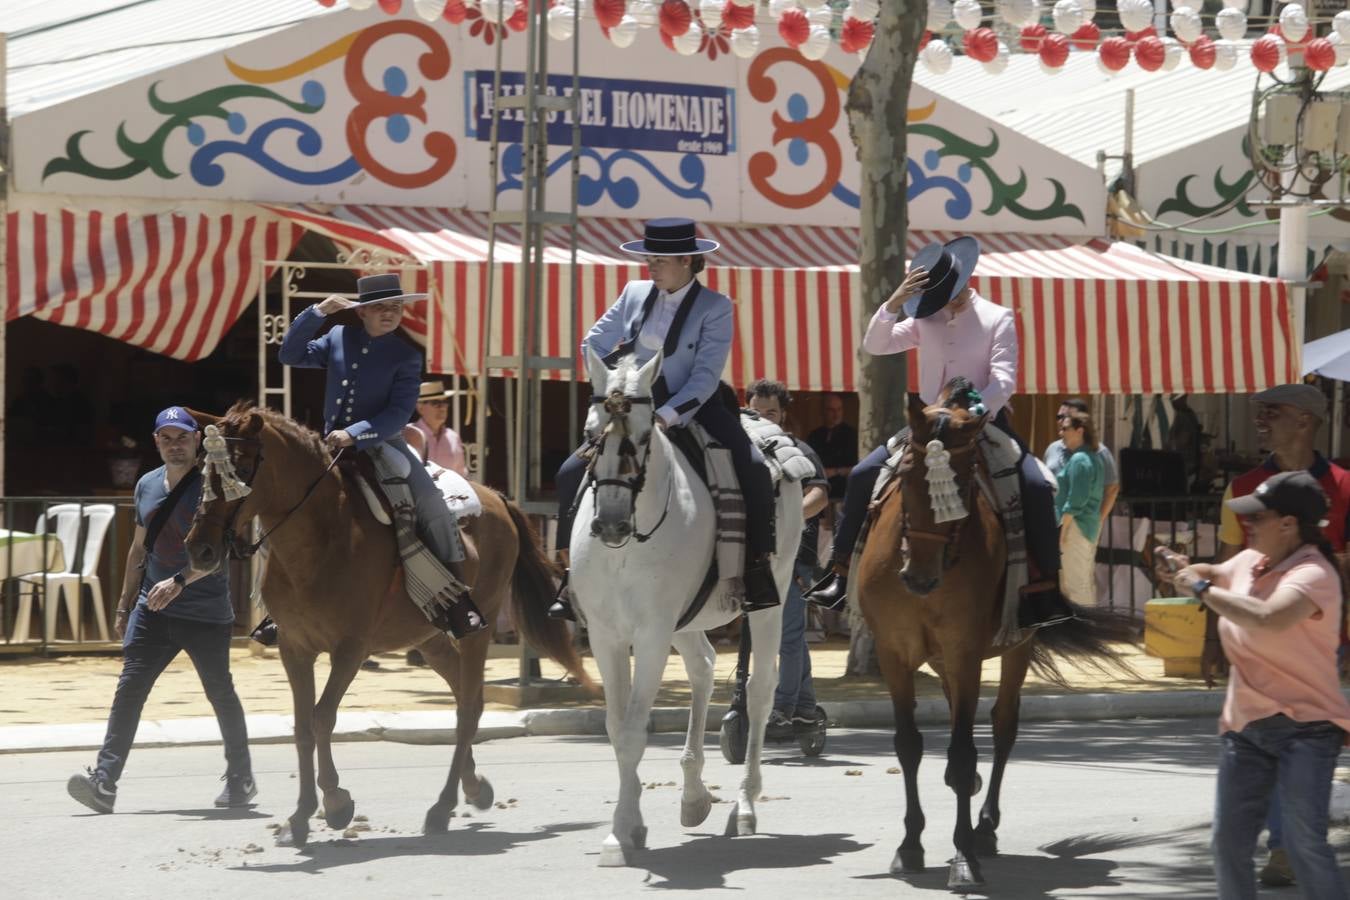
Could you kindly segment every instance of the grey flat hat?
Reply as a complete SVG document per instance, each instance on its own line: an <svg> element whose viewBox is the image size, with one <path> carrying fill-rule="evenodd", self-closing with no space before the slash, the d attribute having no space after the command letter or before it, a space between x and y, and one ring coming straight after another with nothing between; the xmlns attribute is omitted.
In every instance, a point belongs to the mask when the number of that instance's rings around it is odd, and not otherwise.
<svg viewBox="0 0 1350 900"><path fill-rule="evenodd" d="M1325 421L1328 403L1325 396L1320 389L1312 385L1297 383L1278 385L1253 395L1252 400L1262 403L1285 405L1295 407Z"/></svg>

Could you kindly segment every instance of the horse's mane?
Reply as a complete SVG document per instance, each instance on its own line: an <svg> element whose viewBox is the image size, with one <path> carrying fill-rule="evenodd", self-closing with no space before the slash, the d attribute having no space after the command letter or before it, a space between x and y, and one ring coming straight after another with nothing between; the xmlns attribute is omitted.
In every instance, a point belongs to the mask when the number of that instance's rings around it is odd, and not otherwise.
<svg viewBox="0 0 1350 900"><path fill-rule="evenodd" d="M297 442L302 447L313 454L326 464L331 461L330 453L319 434L286 416L281 412L265 406L259 406L249 400L239 400L226 413L225 420L233 424L240 424L249 415L255 413L262 417L265 425L271 427L283 436Z"/></svg>

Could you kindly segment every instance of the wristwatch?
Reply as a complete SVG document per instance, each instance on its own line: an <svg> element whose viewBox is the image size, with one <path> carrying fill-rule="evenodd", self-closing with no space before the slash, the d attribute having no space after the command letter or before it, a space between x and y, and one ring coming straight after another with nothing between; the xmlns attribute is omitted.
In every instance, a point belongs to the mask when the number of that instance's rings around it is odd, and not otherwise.
<svg viewBox="0 0 1350 900"><path fill-rule="evenodd" d="M185 587L186 583L186 579L183 573L181 571L172 576L172 581L180 587Z"/></svg>
<svg viewBox="0 0 1350 900"><path fill-rule="evenodd" d="M1197 599L1202 599L1205 594L1212 586L1212 580L1203 578L1194 582L1191 586L1190 590Z"/></svg>

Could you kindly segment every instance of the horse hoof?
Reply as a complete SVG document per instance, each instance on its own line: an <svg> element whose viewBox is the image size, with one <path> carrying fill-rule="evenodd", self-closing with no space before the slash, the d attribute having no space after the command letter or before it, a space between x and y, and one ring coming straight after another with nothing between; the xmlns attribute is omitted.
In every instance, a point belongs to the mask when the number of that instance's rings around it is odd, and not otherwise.
<svg viewBox="0 0 1350 900"><path fill-rule="evenodd" d="M449 811L434 806L428 810L424 822L423 833L428 835L448 833L449 817Z"/></svg>
<svg viewBox="0 0 1350 900"><path fill-rule="evenodd" d="M973 851L977 857L986 858L998 856L998 845L996 832L989 830L981 830L977 828L973 834Z"/></svg>
<svg viewBox="0 0 1350 900"><path fill-rule="evenodd" d="M974 775L971 793L972 796L978 795L982 791L983 781L981 776L978 771Z"/></svg>
<svg viewBox="0 0 1350 900"><path fill-rule="evenodd" d="M325 822L330 829L337 830L345 829L351 822L354 816L354 803L349 792L342 789L337 789L325 795L323 815Z"/></svg>
<svg viewBox="0 0 1350 900"><path fill-rule="evenodd" d="M635 826L630 835L631 837L632 849L641 850L646 848L646 843L648 830L646 826Z"/></svg>
<svg viewBox="0 0 1350 900"><path fill-rule="evenodd" d="M627 857L624 849L618 840L612 834L603 841L600 855L599 866L604 867L622 867L627 865Z"/></svg>
<svg viewBox="0 0 1350 900"><path fill-rule="evenodd" d="M949 871L948 886L949 890L969 890L983 885L984 881L978 865L975 860L958 854L951 862Z"/></svg>
<svg viewBox="0 0 1350 900"><path fill-rule="evenodd" d="M692 801L682 801L680 820L682 827L687 828L696 827L704 822L710 813L712 805L711 795L705 791L703 795L699 800Z"/></svg>
<svg viewBox="0 0 1350 900"><path fill-rule="evenodd" d="M925 870L924 850L920 848L914 849L898 848L891 864L890 871L892 875L905 874L922 874Z"/></svg>
<svg viewBox="0 0 1350 900"><path fill-rule="evenodd" d="M288 820L278 832L275 838L275 845L279 847L288 847L300 849L306 846L308 840L309 830L308 822L303 817L296 819Z"/></svg>
<svg viewBox="0 0 1350 900"><path fill-rule="evenodd" d="M475 808L482 810L492 807L495 797L495 793L493 787L485 777L478 776L478 792L473 798L468 798Z"/></svg>

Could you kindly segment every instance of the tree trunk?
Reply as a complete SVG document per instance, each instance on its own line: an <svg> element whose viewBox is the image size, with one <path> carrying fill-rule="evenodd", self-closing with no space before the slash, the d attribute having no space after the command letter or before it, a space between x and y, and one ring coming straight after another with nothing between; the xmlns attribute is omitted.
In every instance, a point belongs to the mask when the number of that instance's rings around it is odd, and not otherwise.
<svg viewBox="0 0 1350 900"><path fill-rule="evenodd" d="M904 277L906 257L907 215L907 134L906 119L912 76L926 19L928 5L922 0L885 0L881 5L875 36L865 60L850 84L847 106L850 134L860 159L860 238L859 255L861 300L856 334L862 334L874 313ZM881 444L904 424L906 385L906 355L872 356L863 354L859 363L860 437L863 452ZM847 670L848 674L876 674L875 644L859 616L855 616Z"/></svg>

